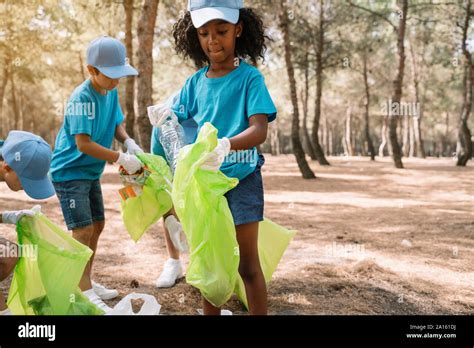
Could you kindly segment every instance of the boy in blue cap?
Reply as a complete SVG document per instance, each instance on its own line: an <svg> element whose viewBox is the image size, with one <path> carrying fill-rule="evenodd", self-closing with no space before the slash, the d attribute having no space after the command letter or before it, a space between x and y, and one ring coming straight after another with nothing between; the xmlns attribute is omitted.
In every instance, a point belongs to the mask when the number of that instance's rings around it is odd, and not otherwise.
<svg viewBox="0 0 474 348"><path fill-rule="evenodd" d="M131 175L136 172L143 166L135 155L144 151L127 134L122 124L124 119L118 99L117 86L121 77L138 75L137 71L127 63L125 47L121 42L111 37L103 36L92 41L87 50L87 69L91 77L75 89L70 98L65 111L64 121L56 140L51 166L51 175L55 190L60 202L66 224L75 239L90 247L94 252L85 270L79 286L86 296L100 308L107 312L111 309L102 300L111 299L119 295L116 290L107 289L101 285L91 281L91 271L99 237L105 225L104 208L100 180L106 161L118 163ZM110 150L114 137L128 149L127 154Z"/></svg>
<svg viewBox="0 0 474 348"><path fill-rule="evenodd" d="M27 195L34 199L40 200L48 198L54 195L54 188L48 176L52 152L50 146L40 137L28 132L20 131L11 131L5 141L0 141L0 181L4 181L12 191L17 191L24 190ZM4 238L0 237L0 281L2 281L10 275L14 268L18 259L18 250L16 244ZM0 216L0 222L8 224L15 224L24 216L31 216L40 210L40 206L36 206L32 209L15 211L4 211ZM4 297L0 291L0 315L6 315L11 313L6 306Z"/></svg>

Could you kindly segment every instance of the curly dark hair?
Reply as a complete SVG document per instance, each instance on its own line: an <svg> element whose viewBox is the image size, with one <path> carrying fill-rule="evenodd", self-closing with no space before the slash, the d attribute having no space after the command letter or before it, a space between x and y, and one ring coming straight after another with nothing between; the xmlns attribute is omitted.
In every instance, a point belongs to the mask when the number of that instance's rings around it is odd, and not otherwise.
<svg viewBox="0 0 474 348"><path fill-rule="evenodd" d="M242 35L236 39L236 48L235 55L243 59L249 60L253 65L257 65L259 58L264 62L264 57L267 47L265 43L266 40L272 40L269 36L265 35L265 30L262 18L253 10L249 8L244 8L239 10L239 22L241 22L243 28ZM197 68L202 68L210 63L208 58L202 49L199 42L198 33L192 22L190 12L188 11L173 26L172 32L175 42L175 51L186 59L190 58L195 64Z"/></svg>

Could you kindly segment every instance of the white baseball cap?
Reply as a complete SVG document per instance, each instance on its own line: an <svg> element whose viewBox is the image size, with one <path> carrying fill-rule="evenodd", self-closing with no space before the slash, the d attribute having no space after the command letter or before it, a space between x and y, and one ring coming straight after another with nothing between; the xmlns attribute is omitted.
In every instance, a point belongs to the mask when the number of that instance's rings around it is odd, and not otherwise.
<svg viewBox="0 0 474 348"><path fill-rule="evenodd" d="M193 24L195 28L200 28L208 22L212 20L219 19L226 21L233 24L237 23L239 19L239 10L244 7L244 0L188 0L188 10L190 11Z"/></svg>

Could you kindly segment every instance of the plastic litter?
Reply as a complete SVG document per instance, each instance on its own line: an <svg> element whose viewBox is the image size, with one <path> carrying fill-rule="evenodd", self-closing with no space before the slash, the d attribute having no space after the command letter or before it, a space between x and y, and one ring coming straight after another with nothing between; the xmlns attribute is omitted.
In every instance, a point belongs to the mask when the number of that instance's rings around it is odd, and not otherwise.
<svg viewBox="0 0 474 348"><path fill-rule="evenodd" d="M159 315L161 307L154 296L146 294L133 293L124 297L120 302L116 304L112 311L107 314L109 315ZM133 311L132 304L132 300L136 300L139 299L144 300L144 302L140 310L136 313Z"/></svg>

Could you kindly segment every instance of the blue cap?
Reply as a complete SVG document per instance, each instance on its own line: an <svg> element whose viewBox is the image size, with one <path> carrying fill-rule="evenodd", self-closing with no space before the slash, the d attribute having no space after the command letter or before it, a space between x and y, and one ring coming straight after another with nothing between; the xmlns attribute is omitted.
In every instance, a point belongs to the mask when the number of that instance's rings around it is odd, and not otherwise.
<svg viewBox="0 0 474 348"><path fill-rule="evenodd" d="M14 170L18 177L26 194L34 199L45 199L54 195L55 191L51 181L48 177L52 153L50 145L40 137L28 132L22 131L10 131L0 150L0 152L5 162Z"/></svg>
<svg viewBox="0 0 474 348"><path fill-rule="evenodd" d="M119 40L106 36L102 36L92 41L87 49L87 64L88 64L96 68L107 77L114 79L132 75L134 76L138 75L138 71L128 63L126 57L126 48Z"/></svg>
<svg viewBox="0 0 474 348"><path fill-rule="evenodd" d="M239 10L244 7L243 0L188 0L188 10L190 11L193 24L195 28L199 28L211 20L220 19L235 24L239 21Z"/></svg>

